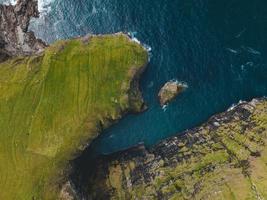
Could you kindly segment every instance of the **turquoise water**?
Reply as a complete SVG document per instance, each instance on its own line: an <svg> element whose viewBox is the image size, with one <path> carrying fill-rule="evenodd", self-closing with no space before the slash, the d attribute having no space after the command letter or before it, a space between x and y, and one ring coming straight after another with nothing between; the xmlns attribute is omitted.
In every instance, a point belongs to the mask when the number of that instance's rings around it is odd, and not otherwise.
<svg viewBox="0 0 267 200"><path fill-rule="evenodd" d="M240 100L249 100L255 97L260 97L267 94L267 68L266 64L267 52L267 1L263 0L171 0L55 0L48 9L47 14L37 21L33 21L31 28L36 31L38 36L50 42L60 38L67 38L88 33L112 33L120 31L129 32L134 32L138 40L152 47L152 55L150 63L141 80L141 88L149 108L147 112L136 115L129 115L103 133L93 144L90 151L96 154L101 153L106 154L123 149L141 142L149 146L164 138L171 136L181 131L198 125L205 121L213 114L223 111ZM163 83L173 78L186 82L189 86L187 90L168 106L166 111L162 110L157 99L157 93Z"/></svg>

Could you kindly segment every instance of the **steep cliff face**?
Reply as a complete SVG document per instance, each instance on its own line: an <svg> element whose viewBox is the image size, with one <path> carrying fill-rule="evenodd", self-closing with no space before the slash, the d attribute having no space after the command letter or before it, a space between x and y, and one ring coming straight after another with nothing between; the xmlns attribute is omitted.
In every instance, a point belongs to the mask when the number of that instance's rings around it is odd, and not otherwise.
<svg viewBox="0 0 267 200"><path fill-rule="evenodd" d="M46 45L45 43L35 37L33 32L28 31L29 22L32 17L39 17L38 6L38 0L18 0L15 6L9 5L0 5L0 62L6 60L8 57L18 55L28 55L34 53L41 52Z"/></svg>
<svg viewBox="0 0 267 200"><path fill-rule="evenodd" d="M158 200L171 199L175 200L180 199L236 199L240 200L245 199L254 199L261 200L267 198L267 148L266 144L267 138L267 99L255 99L248 103L241 103L235 107L223 113L214 116L206 123L196 128L186 131L180 136L173 137L163 141L156 145L151 149L147 149L141 145L123 152L99 158L96 164L96 169L89 182L89 199L160 199Z"/></svg>

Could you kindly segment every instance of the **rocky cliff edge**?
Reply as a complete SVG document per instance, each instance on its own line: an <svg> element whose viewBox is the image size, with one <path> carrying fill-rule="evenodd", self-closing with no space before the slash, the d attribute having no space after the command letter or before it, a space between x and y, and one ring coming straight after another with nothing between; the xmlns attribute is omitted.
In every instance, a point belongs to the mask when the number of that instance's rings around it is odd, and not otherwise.
<svg viewBox="0 0 267 200"><path fill-rule="evenodd" d="M267 198L267 149L266 145L267 137L267 99L255 99L250 102L243 102L225 112L216 115L209 119L208 122L198 127L186 131L176 136L163 141L148 150L142 144L126 151L99 158L96 163L95 173L88 182L89 188L88 194L89 199L160 199L158 200L171 199L175 200L184 199L240 199L252 199L261 200Z"/></svg>

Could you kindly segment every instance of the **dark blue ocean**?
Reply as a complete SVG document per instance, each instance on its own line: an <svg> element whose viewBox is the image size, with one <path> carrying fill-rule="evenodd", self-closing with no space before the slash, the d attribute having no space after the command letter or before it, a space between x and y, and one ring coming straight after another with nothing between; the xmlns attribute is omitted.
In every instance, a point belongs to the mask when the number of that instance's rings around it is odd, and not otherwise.
<svg viewBox="0 0 267 200"><path fill-rule="evenodd" d="M91 147L91 153L98 154L106 154L126 148L141 142L149 146L156 143L161 139L169 137L182 131L201 124L214 114L225 110L241 100L250 100L255 97L261 97L267 94L267 0L261 0L131 0L56 0L43 6L43 12L40 19L32 21L31 29L35 31L39 37L49 42L59 39L92 33L96 34L113 33L121 31L134 33L141 42L148 45L152 48L150 63L141 80L141 87L145 100L150 108L147 112L136 115L128 115L103 133L100 137L95 140ZM165 112L158 103L157 94L161 86L170 79L175 79L188 83L188 89L167 107Z"/></svg>

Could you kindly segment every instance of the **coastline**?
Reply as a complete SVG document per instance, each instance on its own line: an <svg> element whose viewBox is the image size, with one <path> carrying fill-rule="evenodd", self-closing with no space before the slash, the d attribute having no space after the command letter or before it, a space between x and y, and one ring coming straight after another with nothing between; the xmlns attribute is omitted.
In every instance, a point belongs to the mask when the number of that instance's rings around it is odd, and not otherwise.
<svg viewBox="0 0 267 200"><path fill-rule="evenodd" d="M42 54L36 53L25 56L14 56L0 64L0 72L3 78L0 82L3 86L0 98L0 106L5 109L2 114L3 122L7 122L11 111L8 103L12 103L14 98L18 103L18 109L14 104L15 119L9 119L10 123L16 123L12 126L27 133L26 137L18 131L7 129L5 124L0 124L1 130L5 131L0 135L7 145L1 144L4 148L0 151L1 157L0 176L7 176L7 180L0 182L1 187L4 191L0 195L4 199L15 199L19 194L21 198L53 199L57 197L63 199L68 199L69 195L64 190L64 183L68 184L68 177L71 171L70 161L79 156L84 149L106 128L117 121L129 112L136 113L144 111L146 107L139 88L139 79L148 64L148 54L145 48L132 40L126 34L118 33L109 35L93 35L72 39L58 41L43 50ZM16 163L8 162L4 159L10 156ZM30 170L35 170L35 175L29 176ZM10 192L17 187L17 193ZM7 137L11 134L14 142ZM19 171L23 171L18 177ZM14 82L12 76L16 78ZM7 185L12 184L12 188ZM12 155L13 150L16 154ZM26 115L23 110L27 111Z"/></svg>
<svg viewBox="0 0 267 200"><path fill-rule="evenodd" d="M127 199L140 199L144 198L149 199L181 199L209 197L208 199L214 199L227 196L231 193L237 198L242 199L250 195L254 196L265 197L264 187L267 185L261 182L261 178L255 175L260 172L264 178L267 174L266 171L259 170L265 164L259 161L265 159L265 152L267 148L265 145L267 125L265 119L267 115L266 109L267 103L267 98L260 98L247 102L241 102L233 107L222 113L216 114L210 118L207 122L195 128L190 129L162 141L150 148L147 148L142 144L136 146L123 151L107 155L99 156L96 160L95 171L88 180L87 185L90 188L87 194L91 199L97 199L101 198L114 199L118 198ZM242 189L237 189L235 183L236 181L243 182ZM225 185L235 188L234 190L228 191ZM215 195L221 190L221 195ZM221 177L228 177L225 180ZM217 187L213 188L214 183Z"/></svg>
<svg viewBox="0 0 267 200"><path fill-rule="evenodd" d="M210 193L218 194L222 193L229 197L235 196L239 198L246 196L261 199L266 196L264 189L267 184L260 182L267 177L265 170L261 171L264 166L260 159L267 160L264 156L265 152L266 119L266 98L260 98L247 102L241 102L231 107L225 112L214 115L205 123L195 128L190 129L162 141L150 148L146 148L142 143L119 152L101 156L98 158L95 171L97 174L88 181L89 191L85 194L92 198L141 198L143 194L147 199L186 199L190 198L215 197ZM149 53L151 49L129 34L119 32L109 35L92 35L56 42L58 44L53 60L65 49L65 42L79 41L87 45L92 38L104 40L108 37L125 37L146 51L146 62L138 68L130 68L125 74L129 83L128 87L122 84L124 102L122 106L113 106L111 112L95 112L96 120L88 123L93 123L92 129L83 129L86 133L75 141L76 151L67 150L72 141L63 145L68 155L60 159L60 163L52 164L60 166L53 175L52 179L42 179L37 185L31 198L42 196L42 182L45 182L46 193L55 192L60 193L60 199L82 198L69 177L73 169L70 162L79 156L102 131L118 121L129 113L139 113L145 111L146 107L139 88L139 80L149 61ZM38 74L38 68L34 61L42 60L46 52L41 49L37 54L24 52L20 55L27 55L27 57L16 58L16 54L13 54L14 58L6 61L3 66L10 62L13 67L18 67L23 62L27 63L28 69L33 68L33 72ZM47 159L43 164L47 162L58 153L42 152L42 148L47 149L47 144L37 144L26 149L36 157L41 155ZM26 156L23 154L19 155L16 147L21 140L17 139L12 141L11 146L14 147L11 157L15 163L19 157ZM244 192L239 188L234 188L240 183L248 192ZM12 87L10 91L4 98L9 99L13 92ZM119 103L117 99L112 97L111 101L115 104ZM29 131L25 131L26 135L30 135L30 139L34 138ZM224 186L213 189L213 185ZM263 174L257 174L257 170ZM231 187L237 191L231 191ZM208 179L212 176L214 180ZM3 169L0 164L0 171ZM219 175L223 173L223 177ZM228 180L220 180L226 178Z"/></svg>

